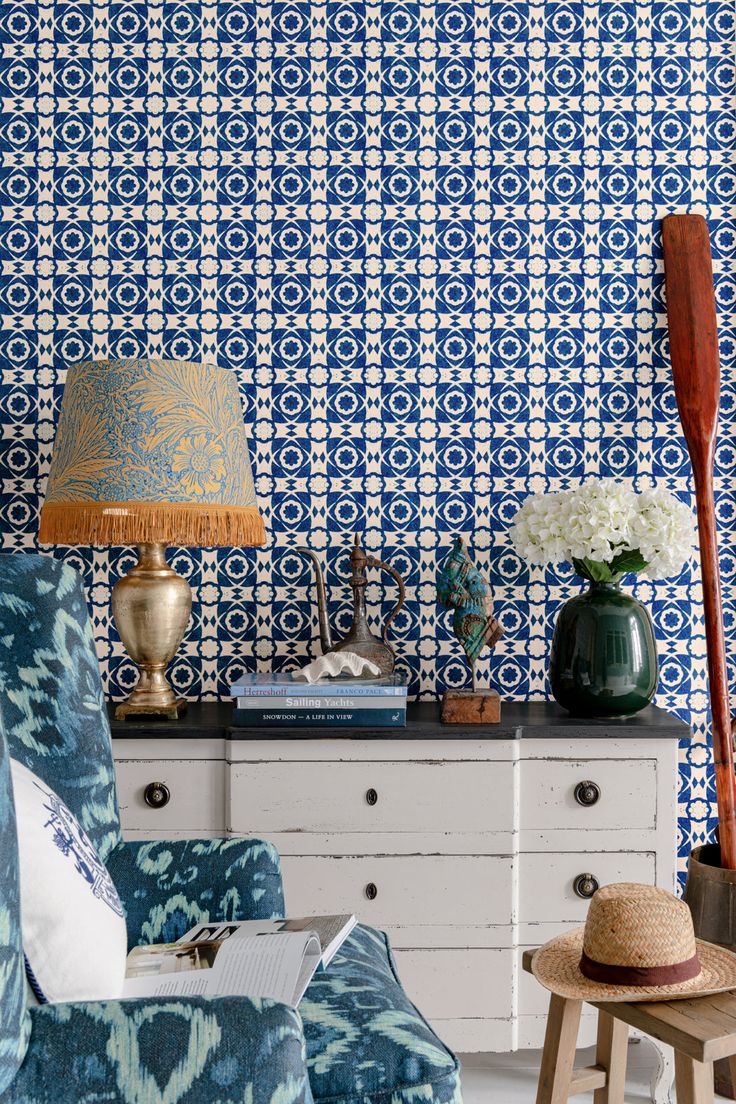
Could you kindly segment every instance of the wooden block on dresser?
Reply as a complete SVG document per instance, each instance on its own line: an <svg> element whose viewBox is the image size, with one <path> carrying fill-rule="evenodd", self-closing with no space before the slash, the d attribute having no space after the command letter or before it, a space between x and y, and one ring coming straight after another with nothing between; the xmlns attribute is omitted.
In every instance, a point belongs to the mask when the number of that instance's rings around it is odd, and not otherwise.
<svg viewBox="0 0 736 1104"><path fill-rule="evenodd" d="M441 706L441 721L445 724L500 724L500 696L495 690L474 691L470 690L446 690L443 695Z"/></svg>

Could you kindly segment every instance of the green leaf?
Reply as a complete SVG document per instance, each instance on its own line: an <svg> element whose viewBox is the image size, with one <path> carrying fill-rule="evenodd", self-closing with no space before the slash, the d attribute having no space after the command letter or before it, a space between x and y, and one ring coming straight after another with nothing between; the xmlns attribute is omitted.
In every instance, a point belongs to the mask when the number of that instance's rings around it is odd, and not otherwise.
<svg viewBox="0 0 736 1104"><path fill-rule="evenodd" d="M574 569L577 574L584 578L594 582L609 582L614 581L615 577L607 563L594 560L586 557L581 559L573 558L572 563Z"/></svg>
<svg viewBox="0 0 736 1104"><path fill-rule="evenodd" d="M618 554L610 563L610 569L614 574L619 575L638 572L644 570L648 565L648 561L646 561L639 550L627 550Z"/></svg>

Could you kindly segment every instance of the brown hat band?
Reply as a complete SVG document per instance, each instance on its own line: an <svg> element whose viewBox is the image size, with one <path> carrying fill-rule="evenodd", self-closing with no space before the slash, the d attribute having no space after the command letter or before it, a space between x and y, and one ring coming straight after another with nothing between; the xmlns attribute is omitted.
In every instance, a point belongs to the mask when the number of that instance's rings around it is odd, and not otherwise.
<svg viewBox="0 0 736 1104"><path fill-rule="evenodd" d="M589 958L583 950L580 962L581 973L591 981L612 985L633 986L661 986L679 983L697 977L702 971L697 953L689 960L669 965L642 967L615 965L601 963Z"/></svg>

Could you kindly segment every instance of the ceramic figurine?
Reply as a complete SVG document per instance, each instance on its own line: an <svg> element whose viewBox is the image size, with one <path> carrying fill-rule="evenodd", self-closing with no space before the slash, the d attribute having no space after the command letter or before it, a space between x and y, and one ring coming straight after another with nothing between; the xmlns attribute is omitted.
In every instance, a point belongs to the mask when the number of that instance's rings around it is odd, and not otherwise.
<svg viewBox="0 0 736 1104"><path fill-rule="evenodd" d="M453 610L453 630L464 648L471 671L472 689L459 691L446 690L442 702L442 720L448 723L497 723L500 719L500 698L495 690L478 690L476 679L476 660L485 647L493 648L503 633L502 627L493 614L490 584L472 562L464 539L458 535L449 557L437 577L438 600L444 607Z"/></svg>

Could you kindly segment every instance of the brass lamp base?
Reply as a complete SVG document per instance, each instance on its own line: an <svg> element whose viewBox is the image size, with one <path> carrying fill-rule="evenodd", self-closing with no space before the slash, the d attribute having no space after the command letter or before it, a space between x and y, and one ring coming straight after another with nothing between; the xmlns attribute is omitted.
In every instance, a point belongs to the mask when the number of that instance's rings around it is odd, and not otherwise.
<svg viewBox="0 0 736 1104"><path fill-rule="evenodd" d="M140 689L140 681L127 700L117 705L115 709L115 720L123 720L129 717L155 717L159 716L171 720L177 720L186 713L188 704L186 699L176 697L168 681L166 685L172 699L170 704L164 704L160 697L148 702L140 698L133 699Z"/></svg>
<svg viewBox="0 0 736 1104"><path fill-rule="evenodd" d="M116 707L115 719L145 715L176 719L186 711L187 702L176 696L166 677L166 668L177 652L189 620L192 602L190 586L166 561L164 543L138 544L138 561L128 574L115 584L112 594L112 610L118 632L128 653L139 668L139 681L126 701Z"/></svg>

